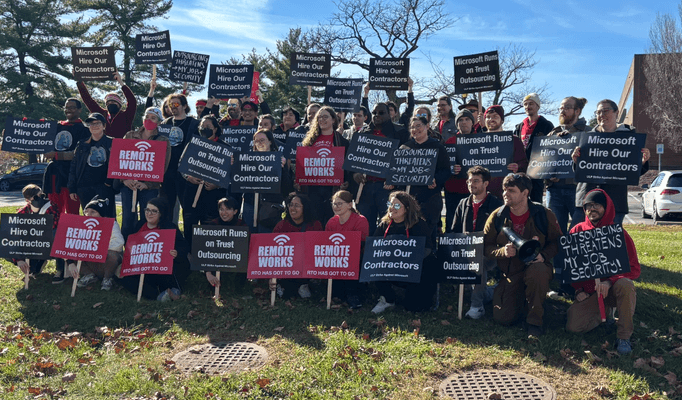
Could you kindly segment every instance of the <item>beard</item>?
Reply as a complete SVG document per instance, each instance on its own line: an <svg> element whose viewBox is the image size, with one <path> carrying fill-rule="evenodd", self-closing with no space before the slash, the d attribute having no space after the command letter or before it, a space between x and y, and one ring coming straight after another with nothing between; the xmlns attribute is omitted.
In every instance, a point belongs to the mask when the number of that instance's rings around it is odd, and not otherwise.
<svg viewBox="0 0 682 400"><path fill-rule="evenodd" d="M560 125L572 125L574 117L569 119L566 115L561 114L560 113L559 118Z"/></svg>

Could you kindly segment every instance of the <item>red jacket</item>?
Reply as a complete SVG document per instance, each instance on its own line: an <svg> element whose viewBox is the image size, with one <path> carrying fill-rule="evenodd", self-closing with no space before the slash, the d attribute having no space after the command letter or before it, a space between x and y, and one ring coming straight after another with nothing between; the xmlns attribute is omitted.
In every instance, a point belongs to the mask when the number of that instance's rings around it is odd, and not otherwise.
<svg viewBox="0 0 682 400"><path fill-rule="evenodd" d="M641 268L634 243L628 233L623 229L626 246L630 264L630 272L624 274L616 275L607 278L613 285L616 281L622 278L628 278L632 280L637 279L640 275ZM616 213L615 208L611 199L607 193L601 189L595 189L592 191L601 191L606 196L607 204L604 215L595 227L586 215L585 221L578 224L571 229L570 233L574 233L588 230L613 224L613 221ZM581 289L589 294L595 292L595 281L591 279L586 281L571 283L576 290Z"/></svg>
<svg viewBox="0 0 682 400"><path fill-rule="evenodd" d="M137 100L130 88L126 85L121 86L127 102L127 106L112 117L106 108L101 107L91 96L83 81L78 81L77 86L83 102L91 113L100 113L106 118L107 122L105 128L106 135L115 138L123 138L126 133L131 130L137 109Z"/></svg>

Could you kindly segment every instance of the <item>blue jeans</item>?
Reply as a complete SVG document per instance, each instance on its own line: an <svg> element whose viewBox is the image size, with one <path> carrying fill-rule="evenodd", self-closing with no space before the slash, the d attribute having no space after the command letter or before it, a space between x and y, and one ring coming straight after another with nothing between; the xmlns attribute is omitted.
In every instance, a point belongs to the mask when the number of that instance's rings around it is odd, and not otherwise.
<svg viewBox="0 0 682 400"><path fill-rule="evenodd" d="M133 191L126 186L124 184L120 190L122 207L122 221L121 232L126 239L131 234L132 234L139 220L145 220L144 210L149 200L158 197L158 190L137 190L137 199L136 210L139 203L139 217L137 211L132 211L132 199Z"/></svg>
<svg viewBox="0 0 682 400"><path fill-rule="evenodd" d="M390 191L383 188L385 182L381 181L379 182L367 182L364 186L361 195L359 203L356 204L358 212L363 215L367 219L369 226L369 235L372 236L376 229L378 218L383 217L387 209L386 202L387 204Z"/></svg>
<svg viewBox="0 0 682 400"><path fill-rule="evenodd" d="M547 190L546 195L547 208L549 208L555 215L563 235L568 232L568 218L575 212L575 188L570 189L568 188L554 188L550 186Z"/></svg>

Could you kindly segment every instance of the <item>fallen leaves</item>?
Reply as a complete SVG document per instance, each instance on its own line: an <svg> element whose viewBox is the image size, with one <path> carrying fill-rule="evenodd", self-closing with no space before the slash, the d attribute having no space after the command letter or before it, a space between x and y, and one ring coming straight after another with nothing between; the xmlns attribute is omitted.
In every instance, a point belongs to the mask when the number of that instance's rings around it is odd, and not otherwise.
<svg viewBox="0 0 682 400"><path fill-rule="evenodd" d="M260 379L259 378L256 382L257 385L261 387L259 388L263 388L266 386L270 384L270 379L264 378Z"/></svg>
<svg viewBox="0 0 682 400"><path fill-rule="evenodd" d="M78 337L73 336L70 338L63 338L57 341L56 346L61 350L71 349L75 347L78 342Z"/></svg>
<svg viewBox="0 0 682 400"><path fill-rule="evenodd" d="M75 381L76 375L75 373L67 373L62 376L62 382L70 383Z"/></svg>
<svg viewBox="0 0 682 400"><path fill-rule="evenodd" d="M103 304L104 304L103 302L99 302L95 304L91 307L94 309L99 307Z"/></svg>
<svg viewBox="0 0 682 400"><path fill-rule="evenodd" d="M547 361L547 357L540 352L536 352L532 359L535 361L541 363L545 363L543 362Z"/></svg>

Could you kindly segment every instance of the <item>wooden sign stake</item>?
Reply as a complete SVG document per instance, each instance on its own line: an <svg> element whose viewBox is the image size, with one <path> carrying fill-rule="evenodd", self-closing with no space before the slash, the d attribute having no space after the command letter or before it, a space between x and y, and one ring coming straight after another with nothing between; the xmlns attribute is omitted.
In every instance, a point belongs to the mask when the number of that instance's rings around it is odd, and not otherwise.
<svg viewBox="0 0 682 400"><path fill-rule="evenodd" d="M143 287L145 274L141 274L140 276L138 288L137 297L137 302L140 302L142 294Z"/></svg>
<svg viewBox="0 0 682 400"><path fill-rule="evenodd" d="M328 279L327 296L327 309L328 311L331 307L332 295L332 279Z"/></svg>
<svg viewBox="0 0 682 400"><path fill-rule="evenodd" d="M216 300L219 299L220 295L219 293L220 291L220 286L219 284L215 286L215 291L214 296ZM220 280L220 271L216 271L216 277L219 282Z"/></svg>
<svg viewBox="0 0 682 400"><path fill-rule="evenodd" d="M194 200L193 205L192 203L192 208L196 208L203 186L203 181L198 187Z"/></svg>
<svg viewBox="0 0 682 400"><path fill-rule="evenodd" d="M79 277L81 266L82 261L80 260L78 260L76 268L77 270L76 276L75 276L73 281L72 288L71 297L75 297L76 287L77 289L77 284Z"/></svg>
<svg viewBox="0 0 682 400"><path fill-rule="evenodd" d="M132 193L132 207L131 211L134 212L136 212L137 194L137 189L134 189Z"/></svg>
<svg viewBox="0 0 682 400"><path fill-rule="evenodd" d="M256 227L257 225L258 218L259 202L259 193L255 193L254 198L254 211L253 226Z"/></svg>
<svg viewBox="0 0 682 400"><path fill-rule="evenodd" d="M598 301L601 319L601 323L606 321L605 309L603 297L600 293L599 296ZM600 286L600 279L598 278L596 279L595 280L595 289L599 284Z"/></svg>
<svg viewBox="0 0 682 400"><path fill-rule="evenodd" d="M30 268L30 261L31 260L27 259L25 261L28 267L24 278L24 289L28 289L29 280Z"/></svg>
<svg viewBox="0 0 682 400"><path fill-rule="evenodd" d="M458 311L458 319L462 321L463 307L464 287L464 284L459 284L459 292Z"/></svg>
<svg viewBox="0 0 682 400"><path fill-rule="evenodd" d="M275 290L273 290L271 291L271 295L270 302L271 306L274 306L276 295L276 289L277 279L275 278L274 277L273 282L275 286Z"/></svg>

